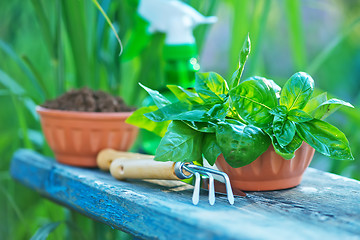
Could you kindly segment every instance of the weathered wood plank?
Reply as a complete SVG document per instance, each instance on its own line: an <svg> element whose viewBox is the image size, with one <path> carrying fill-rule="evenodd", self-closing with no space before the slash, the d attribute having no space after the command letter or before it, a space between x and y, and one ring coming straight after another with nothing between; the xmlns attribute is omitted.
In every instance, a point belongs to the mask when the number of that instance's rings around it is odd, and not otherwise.
<svg viewBox="0 0 360 240"><path fill-rule="evenodd" d="M201 194L199 206L193 206L191 202L192 187L178 182L171 182L167 181L160 185L153 182L137 181L117 181L108 174L95 169L76 168L59 164L32 151L26 150L19 150L13 157L11 171L13 178L38 192L42 195L99 221L144 239L319 239L360 239L360 182L313 169L308 169L300 186L287 190L267 192L250 192L246 198L237 197L233 206L228 204L225 196L217 195L215 206L210 206L207 202L207 194L204 190Z"/></svg>

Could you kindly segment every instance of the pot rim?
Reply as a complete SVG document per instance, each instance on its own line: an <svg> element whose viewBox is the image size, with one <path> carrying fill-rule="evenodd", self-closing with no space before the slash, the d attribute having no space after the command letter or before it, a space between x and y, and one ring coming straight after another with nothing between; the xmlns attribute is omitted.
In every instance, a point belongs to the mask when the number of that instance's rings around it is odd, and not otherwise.
<svg viewBox="0 0 360 240"><path fill-rule="evenodd" d="M126 112L89 112L73 111L63 110L51 109L40 106L36 106L36 112L40 115L44 117L64 118L81 119L91 119L95 120L108 119L108 120L113 119L121 119L129 117L134 111Z"/></svg>

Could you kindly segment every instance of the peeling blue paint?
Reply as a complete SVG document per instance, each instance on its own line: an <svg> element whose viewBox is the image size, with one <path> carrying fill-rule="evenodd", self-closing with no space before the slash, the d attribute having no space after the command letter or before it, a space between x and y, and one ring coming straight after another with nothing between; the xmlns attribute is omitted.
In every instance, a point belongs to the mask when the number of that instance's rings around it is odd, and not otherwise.
<svg viewBox="0 0 360 240"><path fill-rule="evenodd" d="M13 178L40 193L44 196L117 229L123 230L140 238L153 239L281 239L358 239L360 235L360 185L358 181L346 181L329 176L329 174L313 169L307 171L300 187L281 191L249 193L247 198L236 198L234 206L229 205L224 197L217 196L215 206L210 206L207 202L207 192L202 192L199 206L193 206L191 202L192 190L172 191L172 188L153 184L142 181L117 181L107 173L92 169L86 169L67 166L55 163L35 152L28 150L20 150L15 153L12 161L10 171ZM308 191L313 188L317 190Z"/></svg>

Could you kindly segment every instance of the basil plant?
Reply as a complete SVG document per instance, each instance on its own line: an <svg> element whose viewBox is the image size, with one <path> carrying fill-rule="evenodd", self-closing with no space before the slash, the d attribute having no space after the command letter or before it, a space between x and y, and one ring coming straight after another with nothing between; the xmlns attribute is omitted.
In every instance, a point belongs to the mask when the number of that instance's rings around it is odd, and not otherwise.
<svg viewBox="0 0 360 240"><path fill-rule="evenodd" d="M286 159L293 158L297 149L305 142L324 155L336 159L353 160L348 141L343 133L332 125L323 120L341 106L353 107L351 104L335 98L327 99L326 93L314 95L314 81L310 75L304 72L299 72L292 75L282 88L272 80L256 76L241 81L241 77L250 49L250 40L248 36L240 53L239 67L229 81L224 80L220 75L214 72L196 74L195 89L184 89L180 86L168 85L168 89L175 95L176 100L171 101L157 91L152 90L140 84L151 96L155 105L138 109L127 121L127 122L156 133L162 137L161 141L156 151L155 160L162 161L196 161L201 163L204 157L212 166L221 152L229 165L236 168L249 164L267 150L272 143L277 154Z"/></svg>

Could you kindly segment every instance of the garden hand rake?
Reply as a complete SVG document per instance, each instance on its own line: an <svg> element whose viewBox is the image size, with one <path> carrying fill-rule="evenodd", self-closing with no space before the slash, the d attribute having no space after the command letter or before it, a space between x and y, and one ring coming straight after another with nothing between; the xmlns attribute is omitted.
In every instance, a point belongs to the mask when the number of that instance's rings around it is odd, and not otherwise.
<svg viewBox="0 0 360 240"><path fill-rule="evenodd" d="M225 184L227 197L230 204L234 204L234 197L229 178L225 173L217 170L196 165L191 163L179 162L159 162L153 160L153 156L115 151L111 149L105 149L98 154L97 161L100 168L104 170L110 170L111 175L117 179L121 180L128 179L152 179L179 180L188 179L194 176L195 180L194 189L192 199L193 204L197 205L199 201L201 183L201 179L206 179L208 183L209 197L209 202L212 206L215 202L215 179Z"/></svg>

